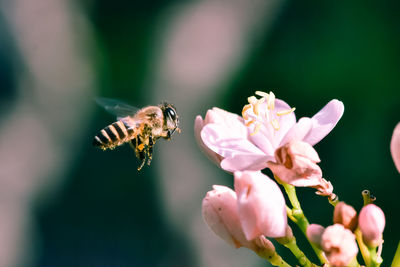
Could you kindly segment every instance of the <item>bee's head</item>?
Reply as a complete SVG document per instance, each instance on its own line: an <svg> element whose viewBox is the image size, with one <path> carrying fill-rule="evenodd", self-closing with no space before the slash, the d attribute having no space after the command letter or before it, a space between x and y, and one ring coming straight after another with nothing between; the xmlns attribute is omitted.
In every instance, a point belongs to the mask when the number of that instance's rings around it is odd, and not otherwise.
<svg viewBox="0 0 400 267"><path fill-rule="evenodd" d="M176 108L171 104L164 102L161 105L160 103L160 107L163 113L165 120L165 125L168 130L171 131L171 135L175 130L181 131L180 130L178 127L179 123L179 119L177 114L176 112Z"/></svg>

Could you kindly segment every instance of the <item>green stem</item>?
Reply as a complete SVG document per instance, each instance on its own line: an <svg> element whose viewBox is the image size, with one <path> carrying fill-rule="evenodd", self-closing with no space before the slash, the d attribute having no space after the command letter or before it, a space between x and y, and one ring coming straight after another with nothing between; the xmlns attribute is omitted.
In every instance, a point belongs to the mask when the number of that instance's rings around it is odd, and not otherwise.
<svg viewBox="0 0 400 267"><path fill-rule="evenodd" d="M348 265L348 267L360 267L359 263L358 262L356 257L354 257Z"/></svg>
<svg viewBox="0 0 400 267"><path fill-rule="evenodd" d="M291 267L288 263L283 260L280 255L275 252L272 255L269 253L266 254L262 252L260 252L256 254L260 255L259 256L269 261L273 266L286 267Z"/></svg>
<svg viewBox="0 0 400 267"><path fill-rule="evenodd" d="M291 215L298 221L296 223L308 240L306 233L307 228L309 224L309 223L303 212L301 208L300 202L298 200L296 193L295 187L291 185L284 183L282 183L283 186L293 207ZM312 247L315 252L321 263L322 264L326 263L326 260L321 249L318 248L313 244L309 241Z"/></svg>
<svg viewBox="0 0 400 267"><path fill-rule="evenodd" d="M391 267L396 267L400 266L400 242L399 242L395 255L392 262Z"/></svg>
<svg viewBox="0 0 400 267"><path fill-rule="evenodd" d="M377 255L376 251L376 247L370 247L368 248L370 255L370 265L369 263L368 267L379 267L383 261L381 257Z"/></svg>
<svg viewBox="0 0 400 267"><path fill-rule="evenodd" d="M370 262L370 254L368 250L368 248L364 243L362 239L362 234L359 228L357 228L355 232L356 239L360 249L360 251L366 265L369 266Z"/></svg>
<svg viewBox="0 0 400 267"><path fill-rule="evenodd" d="M289 249L297 259L300 265L305 267L309 267L316 266L316 265L310 262L310 261L300 249L297 245L295 237L293 237L290 241L284 244L283 245Z"/></svg>

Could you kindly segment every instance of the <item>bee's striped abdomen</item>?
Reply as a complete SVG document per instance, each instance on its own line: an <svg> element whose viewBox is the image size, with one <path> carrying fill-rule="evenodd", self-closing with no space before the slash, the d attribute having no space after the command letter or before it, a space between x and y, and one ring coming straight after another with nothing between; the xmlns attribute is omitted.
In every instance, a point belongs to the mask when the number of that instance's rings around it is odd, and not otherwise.
<svg viewBox="0 0 400 267"><path fill-rule="evenodd" d="M133 129L128 129L125 124L121 121L117 121L101 130L98 135L97 134L94 138L93 143L94 146L102 148L102 149L113 148L120 145L130 139L132 138L130 138L133 134Z"/></svg>

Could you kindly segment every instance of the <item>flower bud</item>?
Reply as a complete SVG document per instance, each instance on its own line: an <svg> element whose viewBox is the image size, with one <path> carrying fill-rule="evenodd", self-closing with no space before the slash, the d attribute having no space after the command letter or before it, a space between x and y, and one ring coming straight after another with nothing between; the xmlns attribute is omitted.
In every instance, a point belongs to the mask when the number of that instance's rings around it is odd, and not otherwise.
<svg viewBox="0 0 400 267"><path fill-rule="evenodd" d="M292 141L275 150L275 158L276 162L268 162L268 166L275 175L279 177L279 179L286 183L296 186L308 187L320 185L322 177L322 172L320 168L316 163L320 162L320 160L317 153L311 145L305 142L299 141Z"/></svg>
<svg viewBox="0 0 400 267"><path fill-rule="evenodd" d="M382 243L382 235L385 225L385 217L383 211L379 207L374 204L368 204L362 208L359 217L358 224L359 222L359 227L362 233L364 243L371 247L376 247Z"/></svg>
<svg viewBox="0 0 400 267"><path fill-rule="evenodd" d="M242 172L235 172L234 174L235 178L234 185L238 200L237 198L239 216L243 230L247 239L251 240L261 235L264 235L268 237L283 237L286 233L287 220L285 200L281 191L277 184L267 176L258 171L257 172L249 171Z"/></svg>
<svg viewBox="0 0 400 267"><path fill-rule="evenodd" d="M357 213L355 209L351 206L346 204L343 202L339 202L335 207L333 220L335 224L341 224L346 228L354 232L357 226Z"/></svg>
<svg viewBox="0 0 400 267"><path fill-rule="evenodd" d="M392 137L390 147L392 157L396 167L399 172L400 172L400 123L398 123L395 128Z"/></svg>
<svg viewBox="0 0 400 267"><path fill-rule="evenodd" d="M308 226L306 232L307 237L310 241L311 242L319 248L321 248L321 243L322 235L325 230L326 229L322 226L317 224L312 224Z"/></svg>
<svg viewBox="0 0 400 267"><path fill-rule="evenodd" d="M208 192L202 203L202 212L204 220L214 233L231 245L237 248L244 246L254 250L257 247L251 242L246 239L241 227L238 214L236 193L228 187L222 186L214 185L213 190Z"/></svg>
<svg viewBox="0 0 400 267"><path fill-rule="evenodd" d="M350 230L346 229L340 224L336 224L326 228L322 235L321 242L321 246L331 266L336 267L343 267L348 266L349 262L356 256L358 252L358 248L356 243L355 236Z"/></svg>

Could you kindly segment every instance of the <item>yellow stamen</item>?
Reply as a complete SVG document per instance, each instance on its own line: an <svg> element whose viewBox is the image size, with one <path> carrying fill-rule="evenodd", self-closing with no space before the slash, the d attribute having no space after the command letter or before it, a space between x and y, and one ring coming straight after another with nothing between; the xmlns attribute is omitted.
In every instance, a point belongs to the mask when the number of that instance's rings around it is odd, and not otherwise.
<svg viewBox="0 0 400 267"><path fill-rule="evenodd" d="M255 104L257 102L257 98L254 96L250 96L252 97L248 97L248 102L251 104Z"/></svg>
<svg viewBox="0 0 400 267"><path fill-rule="evenodd" d="M271 91L269 95L267 104L268 108L268 109L273 110L275 106L275 96L273 92Z"/></svg>
<svg viewBox="0 0 400 267"><path fill-rule="evenodd" d="M291 113L295 111L295 108L291 108L291 109L278 112L276 112L276 115L279 116L286 115Z"/></svg>
<svg viewBox="0 0 400 267"><path fill-rule="evenodd" d="M278 131L280 128L279 122L275 119L271 120L273 121L270 121L271 124L276 131Z"/></svg>
<svg viewBox="0 0 400 267"><path fill-rule="evenodd" d="M257 101L253 106L253 110L254 112L258 117L259 113L259 105L263 103L265 100L265 98L262 98L258 100Z"/></svg>
<svg viewBox="0 0 400 267"><path fill-rule="evenodd" d="M251 104L248 104L244 106L242 110L242 116L246 121L248 118L248 117L246 113L245 112L252 107Z"/></svg>
<svg viewBox="0 0 400 267"><path fill-rule="evenodd" d="M139 146L137 147L139 151L143 151L144 147L144 144L139 144L141 145L137 145Z"/></svg>
<svg viewBox="0 0 400 267"><path fill-rule="evenodd" d="M253 133L249 134L252 136L258 133L260 129L261 125L262 124L257 123L259 124L256 124L255 128Z"/></svg>
<svg viewBox="0 0 400 267"><path fill-rule="evenodd" d="M267 98L269 97L269 94L261 91L256 91L255 94L262 97Z"/></svg>
<svg viewBox="0 0 400 267"><path fill-rule="evenodd" d="M253 122L254 124L255 120L250 120L252 121L248 121L245 125L246 126L250 126Z"/></svg>

